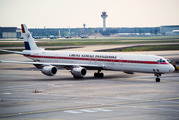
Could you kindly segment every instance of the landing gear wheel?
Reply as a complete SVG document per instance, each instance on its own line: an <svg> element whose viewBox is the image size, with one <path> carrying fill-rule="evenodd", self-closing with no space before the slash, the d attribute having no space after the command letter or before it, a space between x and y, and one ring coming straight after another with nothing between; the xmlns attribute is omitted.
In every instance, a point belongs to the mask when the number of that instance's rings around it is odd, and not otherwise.
<svg viewBox="0 0 179 120"><path fill-rule="evenodd" d="M98 73L94 73L94 77L97 77L98 75Z"/></svg>
<svg viewBox="0 0 179 120"><path fill-rule="evenodd" d="M160 78L156 78L156 82L160 82Z"/></svg>
<svg viewBox="0 0 179 120"><path fill-rule="evenodd" d="M160 82L160 78L158 78L162 75L159 73L155 73L154 76L158 77L156 78L156 82Z"/></svg>
<svg viewBox="0 0 179 120"><path fill-rule="evenodd" d="M96 77L100 78L104 77L104 74L102 73L94 73L94 77Z"/></svg>
<svg viewBox="0 0 179 120"><path fill-rule="evenodd" d="M82 77L72 76L76 79L80 79L84 77Z"/></svg>

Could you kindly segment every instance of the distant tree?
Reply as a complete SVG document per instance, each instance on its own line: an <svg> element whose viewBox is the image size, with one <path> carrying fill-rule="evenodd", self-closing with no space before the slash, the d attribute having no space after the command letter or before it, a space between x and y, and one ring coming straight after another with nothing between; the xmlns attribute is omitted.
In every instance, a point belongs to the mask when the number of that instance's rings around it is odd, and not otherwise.
<svg viewBox="0 0 179 120"><path fill-rule="evenodd" d="M68 36L69 32L68 31L64 31L63 34L63 36Z"/></svg>
<svg viewBox="0 0 179 120"><path fill-rule="evenodd" d="M93 31L96 33L98 33L98 30Z"/></svg>
<svg viewBox="0 0 179 120"><path fill-rule="evenodd" d="M111 29L109 30L104 31L100 30L99 32L103 35L107 35L108 36L112 34L118 33L118 30L116 29Z"/></svg>
<svg viewBox="0 0 179 120"><path fill-rule="evenodd" d="M113 34L118 33L118 31L119 30L114 29L109 32Z"/></svg>
<svg viewBox="0 0 179 120"><path fill-rule="evenodd" d="M92 29L90 33L94 33L94 29L93 31Z"/></svg>
<svg viewBox="0 0 179 120"><path fill-rule="evenodd" d="M109 30L104 31L100 30L100 33L103 35L109 36L111 34Z"/></svg>
<svg viewBox="0 0 179 120"><path fill-rule="evenodd" d="M46 32L46 35L44 36L49 37L50 36L49 33Z"/></svg>

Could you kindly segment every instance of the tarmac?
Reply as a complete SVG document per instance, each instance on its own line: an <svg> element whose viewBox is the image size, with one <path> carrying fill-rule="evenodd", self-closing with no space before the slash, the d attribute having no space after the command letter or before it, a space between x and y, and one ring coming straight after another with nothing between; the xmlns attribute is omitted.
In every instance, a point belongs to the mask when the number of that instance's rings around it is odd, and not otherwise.
<svg viewBox="0 0 179 120"><path fill-rule="evenodd" d="M155 83L155 77L153 74L135 73L133 76L119 71L102 71L104 74L104 78L94 78L93 75L95 71L87 71L87 75L82 79L74 79L69 71L63 69L59 69L57 75L50 77L44 75L32 65L0 63L0 119L5 120L42 120L42 119L49 120L116 120L123 119L128 120L135 119L156 120L160 119L165 120L179 120L179 73L175 72L170 74L165 74L161 76L161 83ZM147 54L152 54L161 55L170 59L178 59L179 51L165 51L161 52L147 52ZM32 61L22 56L14 54L8 54L6 55L0 55L0 60L23 61ZM146 54L146 52L139 52L139 54Z"/></svg>

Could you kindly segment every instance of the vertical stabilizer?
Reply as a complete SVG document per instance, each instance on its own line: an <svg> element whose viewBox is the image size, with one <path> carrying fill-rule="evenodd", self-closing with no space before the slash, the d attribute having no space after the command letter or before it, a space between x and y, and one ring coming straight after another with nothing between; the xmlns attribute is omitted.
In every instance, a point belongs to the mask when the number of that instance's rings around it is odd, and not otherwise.
<svg viewBox="0 0 179 120"><path fill-rule="evenodd" d="M25 24L21 24L22 31L24 40L25 49L28 50L39 50L41 49L37 47L36 43L35 43L33 38L31 34L28 30Z"/></svg>

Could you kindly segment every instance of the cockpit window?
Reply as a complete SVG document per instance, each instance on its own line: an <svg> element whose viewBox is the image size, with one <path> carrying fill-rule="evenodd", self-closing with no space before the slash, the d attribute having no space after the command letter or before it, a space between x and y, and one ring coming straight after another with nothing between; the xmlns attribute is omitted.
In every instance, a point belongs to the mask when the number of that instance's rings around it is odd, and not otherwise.
<svg viewBox="0 0 179 120"><path fill-rule="evenodd" d="M163 63L164 62L165 64L166 61L162 59L158 60L157 59L157 63Z"/></svg>

